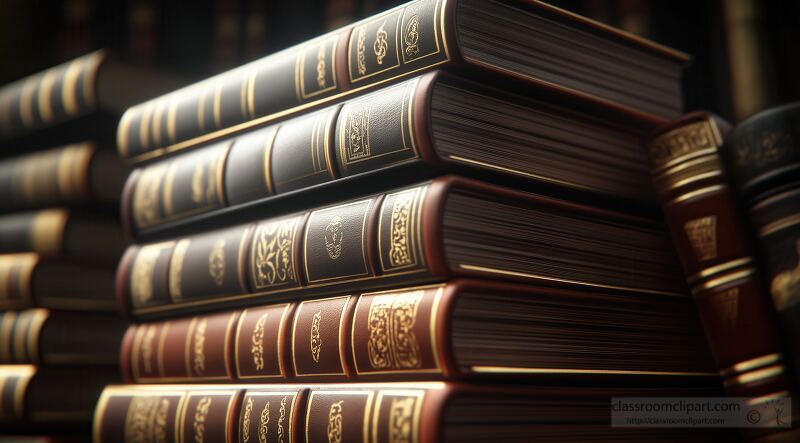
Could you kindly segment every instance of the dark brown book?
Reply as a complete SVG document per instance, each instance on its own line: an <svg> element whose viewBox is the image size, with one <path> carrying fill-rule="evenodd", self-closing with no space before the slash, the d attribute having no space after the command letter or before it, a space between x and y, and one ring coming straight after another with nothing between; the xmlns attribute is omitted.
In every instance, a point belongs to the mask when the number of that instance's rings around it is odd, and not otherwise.
<svg viewBox="0 0 800 443"><path fill-rule="evenodd" d="M99 50L19 80L0 88L0 144L19 147L21 142L39 144L47 141L64 143L78 141L78 137L85 138L85 131L90 130L97 138L107 142L114 141L110 137L118 118L127 107L164 92L179 84L176 80L152 69L133 66L117 59L104 50Z"/></svg>
<svg viewBox="0 0 800 443"><path fill-rule="evenodd" d="M94 421L94 442L99 443L144 441L181 442L211 441L220 443L265 441L296 442L460 442L535 441L550 442L607 441L691 442L726 441L735 437L729 429L685 428L614 427L610 425L611 405L613 397L713 396L717 391L712 388L659 389L655 388L535 387L519 387L434 382L424 383L263 385L241 386L177 385L128 385L107 387L99 400Z"/></svg>
<svg viewBox="0 0 800 443"><path fill-rule="evenodd" d="M56 206L79 205L112 205L119 201L120 195L129 170L111 151L100 149L92 142L83 142L28 154L0 161L0 193L3 197L0 201L0 212L7 212Z"/></svg>
<svg viewBox="0 0 800 443"><path fill-rule="evenodd" d="M87 432L90 428L94 408L105 385L118 381L117 367L109 366L85 366L52 368L29 365L0 365L0 425L5 433L15 431L24 433L39 432L45 427L52 432L67 431L80 431Z"/></svg>
<svg viewBox="0 0 800 443"><path fill-rule="evenodd" d="M724 142L733 128L717 116L700 112L687 115L656 133L649 145L654 183L700 314L713 353L727 388L734 393L747 390L749 395L771 395L777 392L796 392L788 374L779 327L763 277L758 268L749 230L738 204L736 190L731 186L721 154Z"/></svg>
<svg viewBox="0 0 800 443"><path fill-rule="evenodd" d="M59 208L0 215L0 254L24 252L33 252L44 258L58 258L86 263L103 263L110 265L118 260L125 248L126 244L120 225L114 218L98 216Z"/></svg>
<svg viewBox="0 0 800 443"><path fill-rule="evenodd" d="M547 189L551 187L647 204L653 200L652 186L640 140L651 127L575 109L562 98L548 101L529 99L436 71L330 107L220 141L209 146L140 168L130 176L123 198L123 216L128 229L138 236L146 236L149 228L184 219L189 226L192 217L258 201L267 205L267 198L313 187L324 194L320 186L348 177L381 175L404 167L407 176L435 175L443 170L492 173L513 178Z"/></svg>
<svg viewBox="0 0 800 443"><path fill-rule="evenodd" d="M109 267L95 267L56 260L46 260L33 253L0 255L0 310L16 310L37 307L57 309L114 312L118 307L113 295L114 287L114 269Z"/></svg>
<svg viewBox="0 0 800 443"><path fill-rule="evenodd" d="M137 383L236 381L242 382L375 380L516 379L617 378L717 377L690 298L622 294L611 291L575 291L487 281L457 280L443 284L269 305L236 311L165 320L130 326L121 350L121 365L126 380Z"/></svg>
<svg viewBox="0 0 800 443"><path fill-rule="evenodd" d="M86 312L54 311L40 308L21 311L7 311L0 313L0 364L38 364L52 366L73 365L117 365L119 347L126 326L118 315Z"/></svg>
<svg viewBox="0 0 800 443"><path fill-rule="evenodd" d="M681 110L680 76L686 55L538 1L416 0L330 33L129 109L119 123L118 146L122 157L137 163L194 146L362 91L436 67L440 67L517 84L529 91L563 92L589 102L651 122L677 116Z"/></svg>
<svg viewBox="0 0 800 443"><path fill-rule="evenodd" d="M686 295L685 283L665 228L658 222L453 176L444 176L422 184L314 210L269 219L160 243L130 247L123 258L117 273L117 294L126 311L134 316L143 317L215 307L250 305L312 294L339 294L350 291L447 280L452 277L483 277L557 286L595 288L670 296Z"/></svg>
<svg viewBox="0 0 800 443"><path fill-rule="evenodd" d="M781 320L785 339L791 354L796 378L800 379L800 173L800 103L793 103L756 114L738 125L724 151L752 223L757 238L766 277L774 305Z"/></svg>

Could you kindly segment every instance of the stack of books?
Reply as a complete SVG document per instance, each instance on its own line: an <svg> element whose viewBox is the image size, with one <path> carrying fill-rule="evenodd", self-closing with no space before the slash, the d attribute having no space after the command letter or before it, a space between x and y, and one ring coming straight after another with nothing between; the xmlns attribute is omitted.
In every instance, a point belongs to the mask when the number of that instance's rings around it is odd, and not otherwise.
<svg viewBox="0 0 800 443"><path fill-rule="evenodd" d="M135 165L122 196L122 223L137 242L124 254L117 272L118 301L132 322L119 352L126 385L107 387L96 407L94 441L454 441L609 440L696 441L724 435L707 430L609 426L611 397L719 395L719 377L654 191L642 137L681 112L680 75L686 56L539 2L418 0L129 109L121 119L116 139L121 156Z"/></svg>
<svg viewBox="0 0 800 443"><path fill-rule="evenodd" d="M112 92L122 64L110 58L106 52L98 51L0 88L0 244L0 427L4 433L64 433L77 437L89 434L95 403L105 385L119 380L118 348L125 329L114 296L114 272L127 243L118 220L119 196L130 169L115 154L113 138L122 105L136 103L128 96Z"/></svg>

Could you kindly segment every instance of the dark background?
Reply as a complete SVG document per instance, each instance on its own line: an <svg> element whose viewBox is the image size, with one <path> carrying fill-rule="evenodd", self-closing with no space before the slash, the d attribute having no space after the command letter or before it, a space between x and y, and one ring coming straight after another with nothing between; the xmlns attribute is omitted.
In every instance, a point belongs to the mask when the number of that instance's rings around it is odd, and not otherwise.
<svg viewBox="0 0 800 443"><path fill-rule="evenodd" d="M198 0L191 1L119 0L0 0L0 85L105 46L131 62L153 66L180 75L188 81L199 80L404 2L396 0ZM792 0L699 0L695 1L637 0L552 0L552 4L643 36L691 54L695 58L684 76L686 110L706 109L714 111L729 119L738 120L764 108L800 98L800 55L800 2Z"/></svg>

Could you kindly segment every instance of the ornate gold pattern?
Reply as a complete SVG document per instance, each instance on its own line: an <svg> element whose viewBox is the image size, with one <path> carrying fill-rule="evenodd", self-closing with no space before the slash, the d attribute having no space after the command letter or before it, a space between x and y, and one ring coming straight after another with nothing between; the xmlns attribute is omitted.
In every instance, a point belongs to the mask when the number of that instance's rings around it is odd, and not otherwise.
<svg viewBox="0 0 800 443"><path fill-rule="evenodd" d="M268 435L268 426L270 419L270 403L271 402L267 401L260 415L258 433L259 443L266 443ZM281 429L279 424L279 436ZM280 410L283 412L283 409Z"/></svg>
<svg viewBox="0 0 800 443"><path fill-rule="evenodd" d="M310 346L312 358L315 363L319 363L320 358L322 341L320 334L320 326L322 315L322 311L317 311L312 318L312 322L310 332Z"/></svg>
<svg viewBox="0 0 800 443"><path fill-rule="evenodd" d="M717 216L707 216L687 221L684 225L685 232L698 261L710 260L717 257L717 243L716 226Z"/></svg>
<svg viewBox="0 0 800 443"><path fill-rule="evenodd" d="M137 182L133 198L133 210L134 216L137 226L142 227L148 226L159 220L159 210L160 204L159 193L162 182L167 170L167 165L159 165L145 168Z"/></svg>
<svg viewBox="0 0 800 443"><path fill-rule="evenodd" d="M197 443L203 443L205 440L205 432L206 430L205 425L210 408L212 404L212 397L208 396L203 396L198 402L195 411L193 420L194 442Z"/></svg>
<svg viewBox="0 0 800 443"><path fill-rule="evenodd" d="M651 161L654 170L667 167L682 159L703 153L716 151L717 147L721 141L714 123L707 120L687 125L666 133L655 139L649 146Z"/></svg>
<svg viewBox="0 0 800 443"><path fill-rule="evenodd" d="M268 312L265 312L256 322L251 338L252 345L251 348L251 353L254 364L256 370L261 371L264 367L263 341L265 332L264 327L269 314Z"/></svg>
<svg viewBox="0 0 800 443"><path fill-rule="evenodd" d="M408 192L397 194L393 203L390 224L391 231L389 257L390 263L393 267L409 265L413 263L409 235L411 220L411 209L416 191L416 189Z"/></svg>
<svg viewBox="0 0 800 443"><path fill-rule="evenodd" d="M363 27L358 30L357 39L357 70L360 75L366 75L366 47L365 43L366 39L366 31Z"/></svg>
<svg viewBox="0 0 800 443"><path fill-rule="evenodd" d="M736 157L737 161L740 166L749 166L754 165L759 168L766 164L777 161L782 158L793 149L793 138L790 134L775 132L763 132L757 141L757 149L751 149L745 145L738 146L736 152Z"/></svg>
<svg viewBox="0 0 800 443"><path fill-rule="evenodd" d="M384 59L387 53L388 46L387 39L388 35L385 29L386 21L385 19L378 29L376 33L376 38L373 45L373 50L376 57L376 61L378 65L382 65Z"/></svg>
<svg viewBox="0 0 800 443"><path fill-rule="evenodd" d="M144 325L145 331L141 346L141 360L143 369L146 374L152 374L152 362L154 347L155 334L157 329L155 325Z"/></svg>
<svg viewBox="0 0 800 443"><path fill-rule="evenodd" d="M342 252L343 230L342 218L336 214L331 219L325 229L324 239L326 251L331 260L335 260L339 258Z"/></svg>
<svg viewBox="0 0 800 443"><path fill-rule="evenodd" d="M342 433L343 419L342 415L343 409L343 399L330 405L327 430L328 443L342 443Z"/></svg>
<svg viewBox="0 0 800 443"><path fill-rule="evenodd" d="M350 163L356 160L371 156L369 129L370 107L367 103L362 105L352 107L350 112L346 120L346 133L347 133L345 150L346 156L346 163Z"/></svg>
<svg viewBox="0 0 800 443"><path fill-rule="evenodd" d="M241 435L244 443L248 442L250 438L250 427L251 417L253 406L253 402L252 397L248 397L245 403L245 407L243 412L242 427L242 431Z"/></svg>
<svg viewBox="0 0 800 443"><path fill-rule="evenodd" d="M219 239L213 246L209 256L209 274L217 285L221 287L224 282L225 266L225 239Z"/></svg>
<svg viewBox="0 0 800 443"><path fill-rule="evenodd" d="M409 19L404 30L403 36L404 50L405 56L410 58L418 55L419 51L418 43L419 39L419 19L417 14L413 14Z"/></svg>
<svg viewBox="0 0 800 443"><path fill-rule="evenodd" d="M326 68L325 57L326 51L325 44L324 42L320 44L317 53L317 60L316 71L317 75L316 79L318 88L320 89L324 89L326 85L326 80L325 76Z"/></svg>
<svg viewBox="0 0 800 443"><path fill-rule="evenodd" d="M180 301L182 298L182 291L181 287L182 281L182 274L185 256L192 240L186 239L181 239L176 245L170 258L168 283L170 296L174 301Z"/></svg>
<svg viewBox="0 0 800 443"><path fill-rule="evenodd" d="M208 319L203 316L197 323L193 332L192 339L192 347L193 351L192 364L192 371L195 376L202 376L206 368L205 364L206 358L204 350L204 346L206 339L206 334Z"/></svg>
<svg viewBox="0 0 800 443"><path fill-rule="evenodd" d="M124 435L125 441L141 443L159 443L167 441L167 418L170 404L169 399L157 396L137 396L132 398L126 415Z"/></svg>
<svg viewBox="0 0 800 443"><path fill-rule="evenodd" d="M278 442L285 442L285 432L283 424L286 420L287 408L287 404L288 400L287 396L283 396L280 403L279 413L279 417L277 425Z"/></svg>
<svg viewBox="0 0 800 443"><path fill-rule="evenodd" d="M414 423L413 423L415 407L418 397L396 397L392 398L389 414L389 443L410 443L413 441L414 429Z"/></svg>
<svg viewBox="0 0 800 443"><path fill-rule="evenodd" d="M420 356L420 346L413 331L416 321L418 306L424 294L424 289L411 292L380 295L373 298L369 308L368 321L369 332L368 351L371 366L376 369L404 369L419 368L422 363Z"/></svg>
<svg viewBox="0 0 800 443"><path fill-rule="evenodd" d="M253 242L253 271L256 288L263 288L278 283L292 282L296 281L293 256L295 231L296 231L297 217L259 225L256 229Z"/></svg>
<svg viewBox="0 0 800 443"><path fill-rule="evenodd" d="M160 254L161 247L151 245L142 247L136 256L131 273L131 297L136 305L143 305L152 299L153 295L152 277L156 262Z"/></svg>
<svg viewBox="0 0 800 443"><path fill-rule="evenodd" d="M797 261L795 267L778 274L773 278L770 289L776 308L781 311L797 303L800 298L800 238L796 243L796 257Z"/></svg>

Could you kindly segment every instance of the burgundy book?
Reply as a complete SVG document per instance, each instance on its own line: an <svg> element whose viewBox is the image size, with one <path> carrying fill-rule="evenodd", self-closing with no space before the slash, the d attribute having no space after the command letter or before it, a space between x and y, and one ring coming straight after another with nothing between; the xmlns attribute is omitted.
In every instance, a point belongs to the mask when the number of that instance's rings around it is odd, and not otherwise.
<svg viewBox="0 0 800 443"><path fill-rule="evenodd" d="M680 77L686 55L538 1L480 0L415 0L327 34L174 92L130 108L122 117L118 131L118 145L121 156L134 162L144 161L185 149L310 108L332 103L346 96L438 67L518 85L521 89L565 93L606 108L606 112L621 112L652 123L676 116L681 110Z"/></svg>
<svg viewBox="0 0 800 443"><path fill-rule="evenodd" d="M107 266L90 266L58 260L43 259L34 253L0 254L0 310L16 310L37 307L57 309L116 312L118 308L113 296L114 286L114 269Z"/></svg>
<svg viewBox="0 0 800 443"><path fill-rule="evenodd" d="M690 114L663 128L655 135L649 145L654 182L676 246L700 313L710 345L729 392L733 395L773 395L777 393L797 393L787 368L778 324L764 278L757 265L749 229L721 157L725 139L729 137L732 127L715 115L699 112Z"/></svg>
<svg viewBox="0 0 800 443"><path fill-rule="evenodd" d="M130 176L123 195L123 221L130 232L143 239L152 228L182 220L188 226L194 216L220 212L224 207L242 207L257 201L268 207L270 199L313 187L317 193L334 192L320 187L349 181L344 178L360 177L358 188L365 189L401 169L406 177L439 175L444 170L490 174L546 189L553 188L651 205L654 196L640 139L653 128L600 113L583 111L567 102L563 95L549 100L534 100L437 71L313 112L221 140L208 146L139 168Z"/></svg>
<svg viewBox="0 0 800 443"><path fill-rule="evenodd" d="M335 205L159 243L131 246L123 258L117 271L117 295L128 314L141 318L215 307L251 305L313 294L340 294L350 291L447 280L452 277L481 277L577 288L600 288L617 291L681 297L688 292L665 227L654 221L447 175L428 182Z"/></svg>
<svg viewBox="0 0 800 443"><path fill-rule="evenodd" d="M125 328L124 323L118 315L111 313L56 311L45 309L31 309L23 311L7 311L0 313L0 364L38 364L50 366L77 365L117 365L119 348Z"/></svg>
<svg viewBox="0 0 800 443"><path fill-rule="evenodd" d="M0 215L0 254L24 252L33 252L44 258L58 258L86 263L112 263L118 260L124 251L126 244L122 230L117 220L111 217L94 215L60 208Z"/></svg>
<svg viewBox="0 0 800 443"><path fill-rule="evenodd" d="M577 377L588 378L688 378L716 380L717 376L690 298L623 294L613 291L576 291L488 281L456 280L444 284L276 304L245 309L131 325L121 348L121 365L125 381L138 383L211 382L341 381L469 379L523 377L527 380Z"/></svg>
<svg viewBox="0 0 800 443"><path fill-rule="evenodd" d="M687 428L611 427L610 422L612 397L714 396L718 391L712 388L672 388L520 387L431 382L424 383L261 385L128 385L107 387L98 402L94 420L94 443L151 441L188 443L201 441L226 442L393 442L538 441L547 442L610 441L688 442L727 441L735 437L729 429Z"/></svg>

